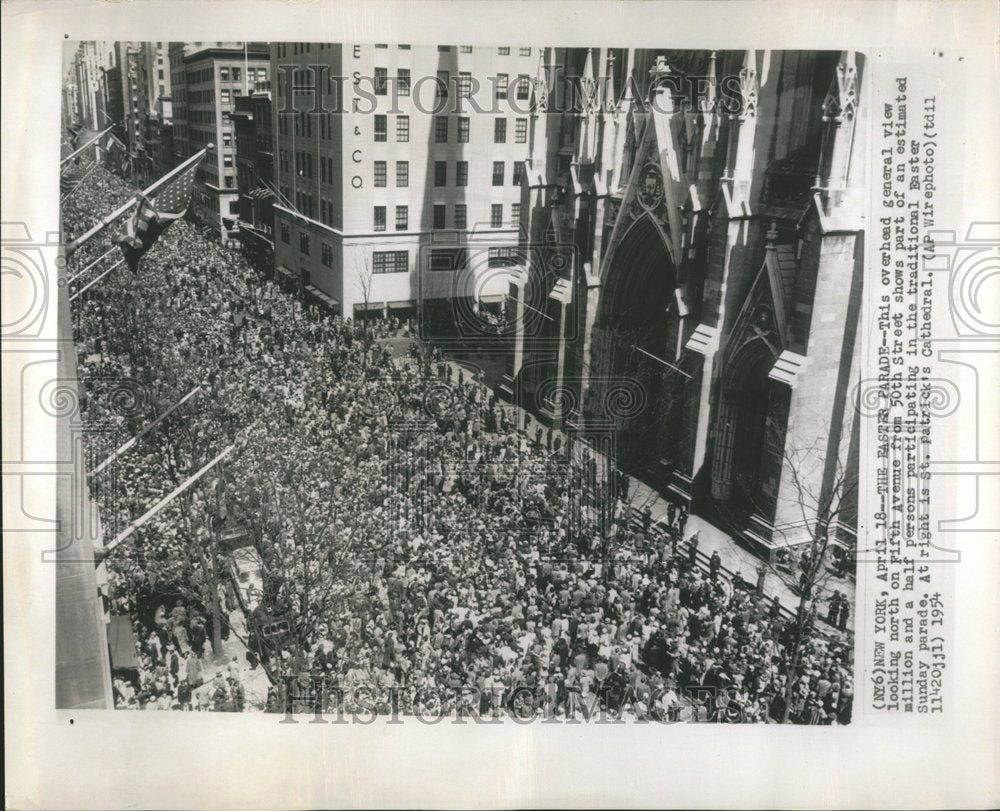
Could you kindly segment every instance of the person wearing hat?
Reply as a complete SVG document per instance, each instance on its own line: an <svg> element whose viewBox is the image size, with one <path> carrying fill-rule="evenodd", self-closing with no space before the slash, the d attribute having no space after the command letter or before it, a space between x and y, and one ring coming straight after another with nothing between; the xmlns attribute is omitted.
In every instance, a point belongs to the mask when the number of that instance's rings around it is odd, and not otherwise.
<svg viewBox="0 0 1000 811"><path fill-rule="evenodd" d="M180 669L180 655L175 647L171 642L167 647L166 665L172 682L176 685L179 679Z"/></svg>
<svg viewBox="0 0 1000 811"><path fill-rule="evenodd" d="M837 626L841 631L846 631L848 619L850 612L850 602L844 597L840 602Z"/></svg>
<svg viewBox="0 0 1000 811"><path fill-rule="evenodd" d="M829 609L827 617L827 622L831 625L836 626L839 615L842 596L840 590L835 590L829 601Z"/></svg>

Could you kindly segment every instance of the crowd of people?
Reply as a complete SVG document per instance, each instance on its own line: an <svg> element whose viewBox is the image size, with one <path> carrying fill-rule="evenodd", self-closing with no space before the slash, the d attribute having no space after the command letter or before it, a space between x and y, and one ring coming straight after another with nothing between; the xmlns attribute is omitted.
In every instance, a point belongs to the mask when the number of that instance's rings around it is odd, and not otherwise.
<svg viewBox="0 0 1000 811"><path fill-rule="evenodd" d="M814 623L815 611L798 618L764 595L700 563L696 547L684 540L684 512L675 511L669 532L656 533L647 519L632 523L626 495L584 446L524 431L515 412L477 379L418 341L383 342L402 333L387 323L342 319L300 299L249 267L238 251L202 237L187 221L171 226L143 259L136 276L122 266L72 300L90 455L98 461L193 391L194 395L91 481L106 537L112 537L202 468L209 470L112 551L107 560L111 612L133 617L138 672L115 672L118 707L155 709L358 711L428 715L462 712L554 718L599 709L638 717L743 722L847 723L852 710L851 648ZM62 206L65 233L79 233L134 192L101 168ZM263 582L251 601L226 561L234 545L248 546L259 556ZM236 637L251 669L263 669L272 687L266 699L251 701L240 684L244 661L219 663ZM69 273L79 273L111 247L106 237L74 254ZM70 285L76 292L119 257L114 252Z"/></svg>

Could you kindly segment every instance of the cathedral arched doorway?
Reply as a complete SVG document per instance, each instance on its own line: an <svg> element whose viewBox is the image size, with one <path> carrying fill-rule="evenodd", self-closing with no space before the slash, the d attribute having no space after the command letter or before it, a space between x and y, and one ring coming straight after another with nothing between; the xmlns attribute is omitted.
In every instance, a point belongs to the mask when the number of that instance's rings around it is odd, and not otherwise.
<svg viewBox="0 0 1000 811"><path fill-rule="evenodd" d="M677 276L664 233L659 223L648 213L634 221L615 249L606 275L592 341L589 410L591 415L610 420L615 426L618 466L637 475L647 474L660 464L668 445L681 393L671 388L679 384L668 364L675 363L680 323L676 301Z"/></svg>
<svg viewBox="0 0 1000 811"><path fill-rule="evenodd" d="M783 438L776 435L785 428L770 417L778 404L772 403L772 382L768 377L777 357L775 346L759 336L748 341L730 355L722 372L719 403L715 424L715 441L711 472L712 497L744 518L753 512L766 514L772 510L772 489L765 481L765 475L770 468L766 462L774 448L780 445Z"/></svg>

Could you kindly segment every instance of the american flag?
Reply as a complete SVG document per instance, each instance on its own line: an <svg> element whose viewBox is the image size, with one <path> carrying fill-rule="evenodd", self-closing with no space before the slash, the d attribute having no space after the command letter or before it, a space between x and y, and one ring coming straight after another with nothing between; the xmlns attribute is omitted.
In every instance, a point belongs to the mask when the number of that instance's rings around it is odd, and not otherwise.
<svg viewBox="0 0 1000 811"><path fill-rule="evenodd" d="M69 124L66 129L69 134L69 142L71 150L75 150L97 136L100 131L88 128L75 124Z"/></svg>
<svg viewBox="0 0 1000 811"><path fill-rule="evenodd" d="M65 197L73 192L90 172L93 167L91 163L81 164L77 164L73 163L66 170L62 172L60 179L60 196Z"/></svg>
<svg viewBox="0 0 1000 811"><path fill-rule="evenodd" d="M115 136L111 134L106 153L106 165L112 170L119 174L123 174L127 164L127 150Z"/></svg>
<svg viewBox="0 0 1000 811"><path fill-rule="evenodd" d="M122 249L124 257L131 270L136 274L139 261L170 223L183 216L190 203L198 162L195 162L157 191L152 199L142 194L138 195L138 208L126 226L125 233L118 237L117 242Z"/></svg>

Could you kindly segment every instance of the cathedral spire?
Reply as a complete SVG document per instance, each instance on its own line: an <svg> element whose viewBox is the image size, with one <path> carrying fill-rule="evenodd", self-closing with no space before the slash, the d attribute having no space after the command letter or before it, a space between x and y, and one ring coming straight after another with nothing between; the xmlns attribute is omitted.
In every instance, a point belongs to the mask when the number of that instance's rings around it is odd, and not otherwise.
<svg viewBox="0 0 1000 811"><path fill-rule="evenodd" d="M548 86L545 59L545 48L539 48L539 55L538 68L535 80L533 84L532 115L536 115L547 112L548 96Z"/></svg>
<svg viewBox="0 0 1000 811"><path fill-rule="evenodd" d="M602 93L602 102L601 109L607 113L614 113L618 111L616 95L615 68L614 68L616 60L614 54L609 49L606 65L606 75L601 83Z"/></svg>
<svg viewBox="0 0 1000 811"><path fill-rule="evenodd" d="M600 107L599 92L594 76L593 49L588 49L586 55L582 74L579 80L579 101L576 111L576 115L578 119L576 152L575 157L576 163L593 161L596 142L596 131L597 127L596 114Z"/></svg>
<svg viewBox="0 0 1000 811"><path fill-rule="evenodd" d="M727 146L726 173L733 182L732 194L735 200L745 202L752 182L754 163L754 143L756 132L759 87L757 69L757 51L750 49L745 52L742 68L739 73L739 110L730 116L728 141Z"/></svg>
<svg viewBox="0 0 1000 811"><path fill-rule="evenodd" d="M576 112L579 117L588 117L599 107L599 89L595 81L593 59L593 49L587 49L583 70L578 82L579 94Z"/></svg>
<svg viewBox="0 0 1000 811"><path fill-rule="evenodd" d="M749 117L756 117L759 90L756 54L756 50L746 50L744 58L744 63L739 75L740 85L741 106L739 115L740 121L746 121Z"/></svg>
<svg viewBox="0 0 1000 811"><path fill-rule="evenodd" d="M699 98L699 105L702 113L706 116L710 116L714 114L715 106L717 95L717 81L716 70L717 52L713 50L710 55L706 75L705 93Z"/></svg>
<svg viewBox="0 0 1000 811"><path fill-rule="evenodd" d="M841 55L827 95L822 106L822 118L824 133L816 185L829 191L839 191L847 185L850 169L850 159L855 128L855 118L859 101L859 76L855 51L843 51Z"/></svg>

